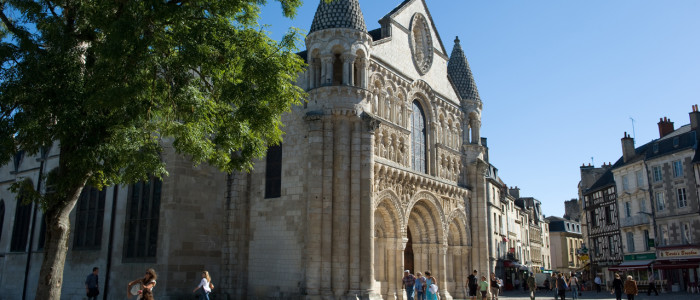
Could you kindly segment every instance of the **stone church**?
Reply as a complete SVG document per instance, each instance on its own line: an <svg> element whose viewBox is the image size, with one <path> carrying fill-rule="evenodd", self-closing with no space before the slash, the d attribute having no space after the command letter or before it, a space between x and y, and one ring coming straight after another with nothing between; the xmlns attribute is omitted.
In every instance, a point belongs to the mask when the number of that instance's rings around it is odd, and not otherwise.
<svg viewBox="0 0 700 300"><path fill-rule="evenodd" d="M480 135L482 102L458 38L449 56L424 0L406 0L379 21L380 28L368 31L358 0L337 0L330 3L320 2L306 39L306 51L299 53L308 63L308 69L299 77L298 84L308 92L308 101L283 116L285 136L283 144L269 148L267 157L257 162L253 172L227 175L205 166L191 167L191 163L166 146L162 158L168 161L168 177L126 186L115 186L99 191L87 186L71 216L72 227L61 299L84 299L84 279L94 266L100 268L101 299L124 299L126 283L142 275L146 268L155 268L160 276L154 293L158 299L191 299L202 269L210 272L216 287L212 295L216 299L403 299L402 270L430 271L437 279L442 299L467 299L464 282L473 269L486 276L490 271L487 197L488 149ZM43 254L43 215L36 205L25 204L6 188L17 180L29 180L42 192L41 180L58 165L59 149L56 144L31 157L18 152L13 162L0 167L0 294L2 299L32 299Z"/></svg>
<svg viewBox="0 0 700 300"><path fill-rule="evenodd" d="M488 275L486 210L484 184L487 151L480 136L482 105L469 64L457 38L449 56L424 0L406 0L380 20L380 28L368 32L358 0L343 0L319 4L306 41L306 51L300 53L310 66L298 82L308 93L308 102L284 116L286 134L282 145L270 148L267 158L250 174L236 174L230 178L230 209L228 213L227 252L223 254L227 287L236 298L254 297L289 298L304 295L306 299L393 299L402 295L402 270L431 271L439 283L442 299L465 298L464 282L473 269Z"/></svg>

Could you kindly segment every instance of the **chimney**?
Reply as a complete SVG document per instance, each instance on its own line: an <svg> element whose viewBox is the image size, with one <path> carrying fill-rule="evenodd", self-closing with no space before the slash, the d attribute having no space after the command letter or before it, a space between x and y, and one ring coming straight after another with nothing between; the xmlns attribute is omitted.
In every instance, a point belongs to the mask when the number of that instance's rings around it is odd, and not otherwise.
<svg viewBox="0 0 700 300"><path fill-rule="evenodd" d="M520 190L517 186L513 188L511 187L509 190L509 195L517 199L520 198Z"/></svg>
<svg viewBox="0 0 700 300"><path fill-rule="evenodd" d="M671 120L666 117L662 118L660 118L660 122L658 123L660 138L662 138L670 133L674 131L674 124Z"/></svg>
<svg viewBox="0 0 700 300"><path fill-rule="evenodd" d="M621 139L623 156L623 160L625 163L633 157L635 156L635 154L634 139L632 138L625 131L623 139Z"/></svg>
<svg viewBox="0 0 700 300"><path fill-rule="evenodd" d="M697 130L700 120L700 113L698 110L698 105L696 104L692 106L692 111L693 112L689 113L690 118L691 130Z"/></svg>

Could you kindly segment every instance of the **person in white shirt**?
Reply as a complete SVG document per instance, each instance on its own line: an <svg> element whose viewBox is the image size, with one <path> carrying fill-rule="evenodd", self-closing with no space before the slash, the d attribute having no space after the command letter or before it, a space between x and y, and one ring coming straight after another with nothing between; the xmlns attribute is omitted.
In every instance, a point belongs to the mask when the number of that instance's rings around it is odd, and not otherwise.
<svg viewBox="0 0 700 300"><path fill-rule="evenodd" d="M202 278L198 286L192 292L196 292L201 289L199 296L199 300L209 300L209 294L211 291L211 287L213 286L211 283L211 278L208 272L206 270L202 272Z"/></svg>

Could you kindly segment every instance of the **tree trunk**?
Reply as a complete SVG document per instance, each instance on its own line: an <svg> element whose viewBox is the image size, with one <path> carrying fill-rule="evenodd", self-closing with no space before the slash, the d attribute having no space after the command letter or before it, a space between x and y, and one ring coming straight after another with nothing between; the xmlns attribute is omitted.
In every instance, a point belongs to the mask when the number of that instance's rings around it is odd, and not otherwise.
<svg viewBox="0 0 700 300"><path fill-rule="evenodd" d="M49 207L45 214L46 225L45 248L44 257L41 268L35 299L59 300L61 297L61 291L63 280L63 274L67 251L71 226L69 217L71 212L75 206L82 190L87 180L82 180L80 185L72 189L67 195L66 199L54 205Z"/></svg>

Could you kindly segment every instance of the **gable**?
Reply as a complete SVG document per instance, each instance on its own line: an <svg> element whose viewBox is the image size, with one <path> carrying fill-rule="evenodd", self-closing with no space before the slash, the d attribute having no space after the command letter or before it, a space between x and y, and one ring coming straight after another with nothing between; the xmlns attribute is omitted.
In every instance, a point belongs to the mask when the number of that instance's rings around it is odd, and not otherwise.
<svg viewBox="0 0 700 300"><path fill-rule="evenodd" d="M441 40L429 11L424 0L406 0L382 19L383 26L390 28L390 36L384 36L380 39L374 39L371 52L371 57L413 81L421 80L426 82L437 94L451 102L459 105L459 98L455 89L448 77L447 68L449 57ZM425 57L428 52L431 57Z"/></svg>

